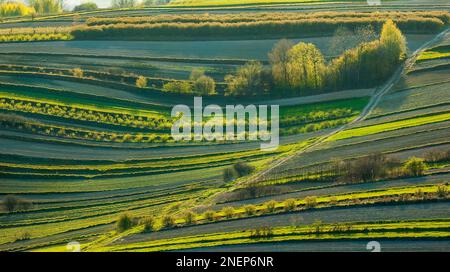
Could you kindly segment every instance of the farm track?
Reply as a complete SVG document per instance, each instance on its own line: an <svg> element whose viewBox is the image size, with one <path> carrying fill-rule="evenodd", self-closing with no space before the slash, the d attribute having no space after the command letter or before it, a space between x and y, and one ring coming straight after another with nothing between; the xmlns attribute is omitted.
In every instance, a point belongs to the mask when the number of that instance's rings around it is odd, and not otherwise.
<svg viewBox="0 0 450 272"><path fill-rule="evenodd" d="M358 117L352 121L336 129L335 129L306 147L276 161L266 169L257 173L248 179L242 181L236 184L239 185L248 184L257 182L263 178L276 168L281 166L291 159L317 147L333 136L354 124L364 121L372 112L385 94L389 92L402 75L411 68L419 54L429 46L440 41L446 34L450 32L450 28L443 31L434 38L421 46L401 65L390 79L380 88L376 91L367 105Z"/></svg>

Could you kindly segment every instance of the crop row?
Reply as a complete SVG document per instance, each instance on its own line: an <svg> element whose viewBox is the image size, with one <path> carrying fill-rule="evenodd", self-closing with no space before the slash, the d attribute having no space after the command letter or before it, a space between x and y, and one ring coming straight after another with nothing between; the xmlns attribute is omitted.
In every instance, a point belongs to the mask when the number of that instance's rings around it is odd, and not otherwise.
<svg viewBox="0 0 450 272"><path fill-rule="evenodd" d="M200 37L216 38L231 37L270 36L278 36L282 35L289 36L331 34L339 27L345 26L351 29L372 25L379 30L384 23L386 19L349 18L337 19L320 18L308 20L290 21L275 20L271 21L236 23L186 23L182 24L176 23L171 23L151 24L147 23L141 24L122 24L75 27L71 33L75 39L85 40L108 39L116 40L119 39L148 40L175 39L196 39ZM418 18L396 19L396 24L405 32L425 33L436 32L447 24L436 18Z"/></svg>
<svg viewBox="0 0 450 272"><path fill-rule="evenodd" d="M172 121L162 116L153 116L133 115L129 114L103 111L86 108L84 108L80 105L77 106L68 104L67 105L44 101L10 98L6 97L0 93L0 109L10 111L46 115L78 120L117 125L156 130L170 130L172 125Z"/></svg>
<svg viewBox="0 0 450 272"><path fill-rule="evenodd" d="M352 18L353 19L365 18L388 19L404 19L410 17L437 18L446 23L450 22L450 16L448 12L442 11L393 12L380 11L375 13L373 12L321 12L303 13L299 12L295 13L291 12L273 12L269 13L265 12L257 13L234 13L222 14L218 13L202 14L165 14L142 17L91 17L86 20L86 24L90 26L99 25L105 25L122 23L127 24L158 23L169 23L173 22L180 23L190 23L213 22L228 23L251 22L266 21L281 20L290 21L321 18L334 19Z"/></svg>

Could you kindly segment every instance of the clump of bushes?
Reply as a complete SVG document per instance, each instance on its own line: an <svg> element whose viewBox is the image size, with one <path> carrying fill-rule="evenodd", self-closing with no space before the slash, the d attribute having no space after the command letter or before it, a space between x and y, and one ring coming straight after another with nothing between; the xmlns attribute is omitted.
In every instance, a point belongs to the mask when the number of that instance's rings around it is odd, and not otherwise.
<svg viewBox="0 0 450 272"><path fill-rule="evenodd" d="M150 232L155 230L155 221L154 217L150 216L143 218L140 223L144 226L143 232Z"/></svg>
<svg viewBox="0 0 450 272"><path fill-rule="evenodd" d="M208 221L214 221L216 218L216 213L214 211L210 210L207 211L203 213L205 214L203 214L204 218Z"/></svg>
<svg viewBox="0 0 450 272"><path fill-rule="evenodd" d="M195 224L197 215L194 213L190 211L189 211L185 213L183 217L186 225L188 225Z"/></svg>
<svg viewBox="0 0 450 272"><path fill-rule="evenodd" d="M213 95L217 94L216 89L216 85L214 79L210 77L205 75L203 70L194 69L191 73L189 81L174 81L168 82L163 85L163 91L168 92L180 94L185 94L206 95Z"/></svg>
<svg viewBox="0 0 450 272"><path fill-rule="evenodd" d="M20 211L24 211L29 210L33 208L33 203L29 200L13 195L6 195L1 202L4 209L8 212Z"/></svg>
<svg viewBox="0 0 450 272"><path fill-rule="evenodd" d="M438 197L442 198L446 198L448 194L448 190L447 185L443 184L441 185L439 185L437 189L437 193Z"/></svg>
<svg viewBox="0 0 450 272"><path fill-rule="evenodd" d="M83 3L74 7L73 10L75 12L83 12L97 10L98 8L97 4L93 2L85 2L87 3Z"/></svg>
<svg viewBox="0 0 450 272"><path fill-rule="evenodd" d="M143 76L139 76L136 80L136 81L135 85L139 88L143 88L147 87L147 78Z"/></svg>
<svg viewBox="0 0 450 272"><path fill-rule="evenodd" d="M424 159L413 157L409 158L404 164L404 173L408 176L414 176L412 177L422 176L424 173L426 166L424 160Z"/></svg>
<svg viewBox="0 0 450 272"><path fill-rule="evenodd" d="M127 230L133 227L137 224L136 219L130 215L126 213L125 213L121 215L120 216L116 223L116 229L118 232L122 232Z"/></svg>
<svg viewBox="0 0 450 272"><path fill-rule="evenodd" d="M234 216L234 209L231 207L225 207L222 209L223 215L224 213L225 218L230 219Z"/></svg>
<svg viewBox="0 0 450 272"><path fill-rule="evenodd" d="M169 215L165 215L162 219L162 227L165 228L171 228L175 226L175 218L173 216Z"/></svg>
<svg viewBox="0 0 450 272"><path fill-rule="evenodd" d="M75 68L71 70L73 76L79 78L83 78L84 74L83 70L79 68Z"/></svg>
<svg viewBox="0 0 450 272"><path fill-rule="evenodd" d="M232 165L231 167L224 169L223 175L224 179L226 182L234 180L240 177L242 177L251 174L255 169L254 167L246 163L239 162Z"/></svg>
<svg viewBox="0 0 450 272"><path fill-rule="evenodd" d="M272 228L267 226L263 226L252 230L250 232L250 238L254 239L269 238L273 236L273 230Z"/></svg>
<svg viewBox="0 0 450 272"><path fill-rule="evenodd" d="M296 203L295 199L286 199L284 202L284 207L285 211L293 211L296 207Z"/></svg>

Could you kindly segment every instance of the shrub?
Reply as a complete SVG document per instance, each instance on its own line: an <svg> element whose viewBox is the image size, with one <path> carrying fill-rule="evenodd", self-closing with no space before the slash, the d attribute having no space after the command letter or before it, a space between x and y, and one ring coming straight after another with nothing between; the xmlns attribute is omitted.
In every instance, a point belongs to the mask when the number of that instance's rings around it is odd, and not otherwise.
<svg viewBox="0 0 450 272"><path fill-rule="evenodd" d="M223 178L225 182L233 181L234 180L239 177L239 176L235 169L231 167L229 168L225 168L223 171Z"/></svg>
<svg viewBox="0 0 450 272"><path fill-rule="evenodd" d="M75 12L79 12L92 11L98 9L98 7L96 3L92 2L85 2L87 3L83 3L74 7L73 10Z"/></svg>
<svg viewBox="0 0 450 272"><path fill-rule="evenodd" d="M305 207L308 208L313 208L317 206L317 198L314 196L309 196L305 198Z"/></svg>
<svg viewBox="0 0 450 272"><path fill-rule="evenodd" d="M2 203L6 211L9 212L24 210L28 210L32 208L33 206L32 202L28 200L18 197L14 195L6 195L3 200Z"/></svg>
<svg viewBox="0 0 450 272"><path fill-rule="evenodd" d="M420 176L421 176L424 174L425 166L424 160L420 158L412 157L411 158L407 160L404 164L404 171L406 175L415 177Z"/></svg>
<svg viewBox="0 0 450 272"><path fill-rule="evenodd" d="M25 231L21 232L16 238L16 241L21 241L30 240L31 238L31 234L29 232Z"/></svg>
<svg viewBox="0 0 450 272"><path fill-rule="evenodd" d="M136 81L135 85L139 88L143 88L147 87L147 78L143 76L139 76L136 80Z"/></svg>
<svg viewBox="0 0 450 272"><path fill-rule="evenodd" d="M148 217L146 217L141 220L141 224L144 225L144 232L150 232L154 230L155 221L154 217L150 216Z"/></svg>
<svg viewBox="0 0 450 272"><path fill-rule="evenodd" d="M254 215L256 211L256 209L254 205L247 205L243 207L246 215L249 216Z"/></svg>
<svg viewBox="0 0 450 272"><path fill-rule="evenodd" d="M114 8L131 8L136 6L137 5L137 1L135 0L112 0L111 3L111 7Z"/></svg>
<svg viewBox="0 0 450 272"><path fill-rule="evenodd" d="M175 93L184 94L191 94L192 92L192 87L190 83L185 81L173 81L171 82L165 83L163 86L163 91Z"/></svg>
<svg viewBox="0 0 450 272"><path fill-rule="evenodd" d="M273 231L271 227L264 226L264 227L257 228L250 231L250 238L254 239L265 238L269 238L273 236Z"/></svg>
<svg viewBox="0 0 450 272"><path fill-rule="evenodd" d="M260 95L264 93L264 69L262 63L255 61L251 61L239 68L238 68L235 74L226 76L225 79L227 86L225 90L225 95L234 96L253 96Z"/></svg>
<svg viewBox="0 0 450 272"><path fill-rule="evenodd" d="M284 201L284 207L285 211L293 211L295 209L296 205L296 203L294 199L288 199Z"/></svg>
<svg viewBox="0 0 450 272"><path fill-rule="evenodd" d="M216 216L215 212L211 210L209 210L205 212L204 215L205 219L208 221L213 221L217 218L214 216Z"/></svg>
<svg viewBox="0 0 450 272"><path fill-rule="evenodd" d="M265 204L266 208L266 210L270 213L274 212L276 207L277 202L273 200L269 201Z"/></svg>
<svg viewBox="0 0 450 272"><path fill-rule="evenodd" d="M254 167L250 165L245 163L240 162L233 165L234 170L235 170L239 177L245 176L253 172L255 168Z"/></svg>
<svg viewBox="0 0 450 272"><path fill-rule="evenodd" d="M203 75L202 75L194 81L192 88L194 93L201 95L212 95L216 94L215 82L213 78Z"/></svg>
<svg viewBox="0 0 450 272"><path fill-rule="evenodd" d="M170 215L167 215L162 218L162 226L165 228L171 228L175 226L175 219L174 217Z"/></svg>
<svg viewBox="0 0 450 272"><path fill-rule="evenodd" d="M222 210L222 211L224 214L224 215L227 219L231 219L234 215L234 209L231 207L224 207Z"/></svg>
<svg viewBox="0 0 450 272"><path fill-rule="evenodd" d="M116 229L118 232L122 232L131 228L135 225L135 219L126 213L121 215L120 216L116 223Z"/></svg>
<svg viewBox="0 0 450 272"><path fill-rule="evenodd" d="M448 193L448 190L446 185L442 184L443 185L439 185L437 189L437 193L438 197L443 198L447 197Z"/></svg>
<svg viewBox="0 0 450 272"><path fill-rule="evenodd" d="M184 217L185 224L189 225L195 223L196 219L196 215L197 216L195 213L188 211L190 212L185 213L183 219Z"/></svg>
<svg viewBox="0 0 450 272"><path fill-rule="evenodd" d="M84 74L83 70L82 70L79 68L75 68L71 70L74 77L81 78L85 75Z"/></svg>

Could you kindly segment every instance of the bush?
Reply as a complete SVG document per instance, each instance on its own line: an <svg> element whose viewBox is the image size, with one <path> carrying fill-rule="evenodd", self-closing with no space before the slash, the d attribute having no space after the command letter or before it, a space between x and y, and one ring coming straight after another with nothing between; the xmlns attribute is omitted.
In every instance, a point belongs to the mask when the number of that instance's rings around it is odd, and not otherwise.
<svg viewBox="0 0 450 272"><path fill-rule="evenodd" d="M284 207L285 211L293 211L295 209L296 205L296 203L294 199L288 199L284 201Z"/></svg>
<svg viewBox="0 0 450 272"><path fill-rule="evenodd" d="M446 185L442 184L443 185L439 185L437 189L437 193L438 197L443 198L447 197L448 193L448 190Z"/></svg>
<svg viewBox="0 0 450 272"><path fill-rule="evenodd" d="M216 219L216 215L214 211L210 210L209 210L205 212L204 215L205 219L208 221L214 221Z"/></svg>
<svg viewBox="0 0 450 272"><path fill-rule="evenodd" d="M165 228L171 228L175 226L175 219L174 217L170 215L167 215L162 218L162 226Z"/></svg>
<svg viewBox="0 0 450 272"><path fill-rule="evenodd" d="M131 228L135 225L135 219L129 215L125 213L120 216L116 223L116 229L118 232L122 232L127 230Z"/></svg>
<svg viewBox="0 0 450 272"><path fill-rule="evenodd" d="M216 94L215 82L213 78L203 75L202 75L194 81L192 88L194 93L200 95L212 95Z"/></svg>
<svg viewBox="0 0 450 272"><path fill-rule="evenodd" d="M75 68L71 70L72 73L74 77L81 78L85 75L84 74L83 70L82 70L79 68Z"/></svg>
<svg viewBox="0 0 450 272"><path fill-rule="evenodd" d="M144 232L150 232L154 230L155 221L154 217L150 216L148 217L146 217L141 220L141 224L144 225Z"/></svg>
<svg viewBox="0 0 450 272"><path fill-rule="evenodd" d="M234 216L234 209L231 207L224 207L222 210L222 211L224 214L225 218L230 219Z"/></svg>
<svg viewBox="0 0 450 272"><path fill-rule="evenodd" d="M233 167L236 172L238 175L240 177L248 175L253 172L255 168L254 167L250 165L245 163L240 162L235 164L234 163Z"/></svg>
<svg viewBox="0 0 450 272"><path fill-rule="evenodd" d="M254 205L247 205L243 207L246 215L249 216L251 216L255 214L256 210L256 209Z"/></svg>
<svg viewBox="0 0 450 272"><path fill-rule="evenodd" d="M185 212L183 219L184 217L185 224L189 225L195 223L196 219L196 214L192 212L187 212L186 214Z"/></svg>
<svg viewBox="0 0 450 272"><path fill-rule="evenodd" d="M73 11L76 12L81 12L97 10L98 8L97 4L93 2L85 2L87 3L83 3L74 7Z"/></svg>
<svg viewBox="0 0 450 272"><path fill-rule="evenodd" d="M313 208L317 206L317 198L314 196L309 196L305 198L305 207L308 208Z"/></svg>
<svg viewBox="0 0 450 272"><path fill-rule="evenodd" d="M192 92L192 87L190 83L185 81L174 81L166 83L163 86L163 91L181 94L191 94Z"/></svg>
<svg viewBox="0 0 450 272"><path fill-rule="evenodd" d="M111 3L111 7L114 8L131 8L136 6L137 5L137 1L135 0L112 0Z"/></svg>
<svg viewBox="0 0 450 272"><path fill-rule="evenodd" d="M224 81L228 84L225 90L225 95L232 96L254 96L261 95L265 92L264 83L264 69L262 63L255 61L251 61L239 68L238 68L235 74L226 76Z"/></svg>
<svg viewBox="0 0 450 272"><path fill-rule="evenodd" d="M31 238L31 234L29 232L25 231L22 232L17 236L15 241L21 241L30 240Z"/></svg>
<svg viewBox="0 0 450 272"><path fill-rule="evenodd" d="M239 177L239 176L235 169L231 167L229 168L225 168L223 171L223 179L225 182L229 182L234 180Z"/></svg>
<svg viewBox="0 0 450 272"><path fill-rule="evenodd" d="M406 175L414 177L421 176L424 174L425 166L424 160L420 158L412 157L406 161L404 165L404 171Z"/></svg>
<svg viewBox="0 0 450 272"><path fill-rule="evenodd" d="M2 202L4 209L8 212L30 210L33 206L33 205L31 201L18 197L14 195L6 195L3 200Z"/></svg>
<svg viewBox="0 0 450 272"><path fill-rule="evenodd" d="M270 201L265 204L266 208L266 210L270 213L274 212L276 207L277 202L273 200Z"/></svg>
<svg viewBox="0 0 450 272"><path fill-rule="evenodd" d="M135 85L139 88L143 88L147 87L147 78L143 76L139 76L136 80L136 84Z"/></svg>

